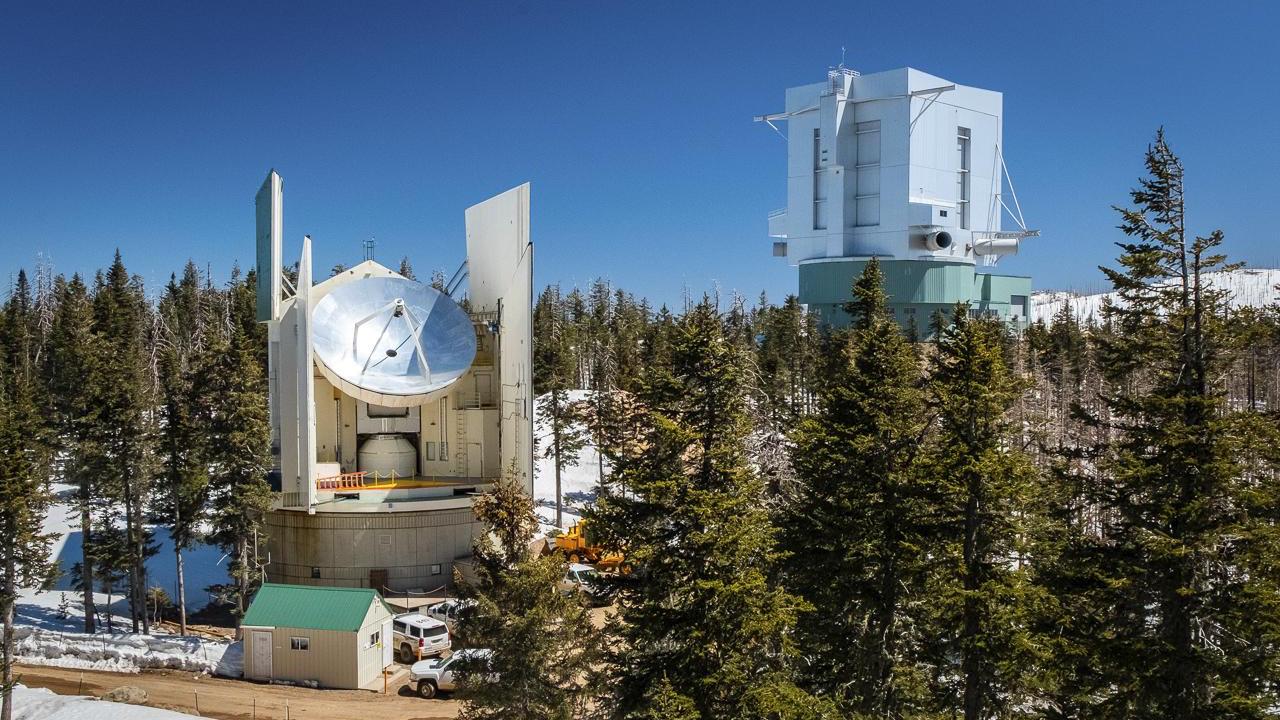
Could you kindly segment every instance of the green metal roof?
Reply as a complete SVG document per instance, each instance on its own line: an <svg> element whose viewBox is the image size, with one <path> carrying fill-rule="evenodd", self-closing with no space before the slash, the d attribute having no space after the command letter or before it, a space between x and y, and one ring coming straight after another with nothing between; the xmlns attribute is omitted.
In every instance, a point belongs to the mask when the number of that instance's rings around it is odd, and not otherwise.
<svg viewBox="0 0 1280 720"><path fill-rule="evenodd" d="M254 597L241 625L263 627L279 627L343 631L359 631L372 603L383 603L380 596L374 589L309 586L265 583Z"/></svg>

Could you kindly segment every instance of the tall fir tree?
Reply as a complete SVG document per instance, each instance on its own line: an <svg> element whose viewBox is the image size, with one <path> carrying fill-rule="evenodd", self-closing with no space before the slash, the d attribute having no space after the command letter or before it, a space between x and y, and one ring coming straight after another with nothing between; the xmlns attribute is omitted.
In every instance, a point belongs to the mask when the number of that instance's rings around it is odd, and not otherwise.
<svg viewBox="0 0 1280 720"><path fill-rule="evenodd" d="M541 455L552 462L555 484L555 526L563 527L563 503L562 478L565 467L576 463L587 438L583 405L571 397L570 390L578 388L577 349L574 344L576 336L569 324L557 286L549 286L541 296L535 314L535 383L544 396L539 405L544 418L540 428Z"/></svg>
<svg viewBox="0 0 1280 720"><path fill-rule="evenodd" d="M88 289L78 274L67 281L60 276L55 284L56 308L52 323L49 351L46 355L44 372L49 393L50 417L61 479L75 488L75 506L78 514L81 543L80 569L85 633L96 633L96 608L93 600L95 551L92 515L95 500L99 495L98 470L104 466L100 460L102 449L97 440L99 406L93 400L93 389L101 386L101 360L103 345L94 328L93 308Z"/></svg>
<svg viewBox="0 0 1280 720"><path fill-rule="evenodd" d="M0 720L11 720L13 711L15 643L14 630L17 595L20 588L42 586L48 581L55 566L50 560L51 535L42 530L51 500L45 472L49 459L42 422L35 396L37 385L29 297L23 288L18 288L6 304L0 330L0 535L6 545L0 564L0 615L2 622L0 641Z"/></svg>
<svg viewBox="0 0 1280 720"><path fill-rule="evenodd" d="M122 509L127 542L128 594L133 631L148 632L149 620L145 611L145 559L154 549L144 513L152 471L153 454L152 397L145 338L149 309L139 281L129 275L117 250L112 264L96 290L94 299L95 329L102 339L101 370L90 393L98 408L95 414L94 439L100 450L101 467L96 468L105 491Z"/></svg>
<svg viewBox="0 0 1280 720"><path fill-rule="evenodd" d="M469 656L460 662L461 687L457 697L465 704L460 717L471 720L568 720L587 717L591 698L590 674L599 654L598 637L580 596L562 593L558 586L567 569L562 554L536 555L529 551L539 524L530 497L511 472L474 503L475 515L487 531L475 540L474 553L477 578L475 584L461 583L461 596L472 601L461 613L457 636L471 647L488 649L490 654Z"/></svg>
<svg viewBox="0 0 1280 720"><path fill-rule="evenodd" d="M180 282L172 277L158 306L160 330L156 339L161 390L160 423L158 442L160 457L153 510L168 527L173 544L178 611L180 631L185 635L187 628L185 571L183 554L199 539L202 525L206 519L209 488L208 468L205 462L206 438L200 431L195 412L198 405L195 375L205 349L205 310L199 270L189 261Z"/></svg>
<svg viewBox="0 0 1280 720"><path fill-rule="evenodd" d="M659 702L691 718L785 718L817 716L817 704L790 681L797 650L791 636L795 614L803 603L770 581L779 557L776 534L763 503L764 486L747 462L744 437L749 432L742 385L742 351L725 338L720 316L706 298L676 323L672 336L670 369L652 367L646 384L642 439L634 450L619 457L612 480L588 518L606 545L624 550L634 572L616 578L618 617L612 624L604 707L610 716L620 718L652 717L652 707Z"/></svg>
<svg viewBox="0 0 1280 720"><path fill-rule="evenodd" d="M878 717L904 717L927 707L927 670L921 665L927 556L933 544L936 505L918 470L920 447L926 431L925 399L918 357L889 312L879 263L873 259L853 285L853 300L846 309L853 320L851 331L832 334L825 353L828 359L816 414L802 421L795 434L794 466L797 479L783 506L784 548L792 554L785 571L786 585L814 607L800 619L800 642L806 649L805 684L818 694L836 700L844 711Z"/></svg>
<svg viewBox="0 0 1280 720"><path fill-rule="evenodd" d="M1098 333L1099 363L1108 383L1099 404L1104 412L1087 417L1101 439L1090 451L1098 478L1087 485L1091 501L1104 510L1096 537L1068 528L1067 552L1047 567L1059 593L1067 616L1061 631L1077 664L1091 666L1082 679L1064 678L1056 690L1055 703L1095 717L1158 718L1251 718L1268 716L1280 701L1275 680L1280 674L1280 580L1270 558L1280 543L1280 467L1274 450L1280 440L1273 420L1225 404L1221 377L1231 358L1232 342L1225 332L1226 296L1208 284L1205 273L1224 267L1221 232L1194 238L1186 234L1182 165L1159 132L1146 155L1146 175L1131 195L1133 207L1120 210L1124 234L1118 268L1102 268L1120 299L1104 309L1105 330Z"/></svg>
<svg viewBox="0 0 1280 720"><path fill-rule="evenodd" d="M206 434L209 449L205 457L209 470L210 514L213 528L212 539L232 555L230 573L234 581L237 619L242 617L262 574L257 554L264 514L271 507L272 495L266 476L271 467L270 435L265 372L260 355L261 338L257 334L258 328L251 323L253 286L246 280L235 279L227 292L229 333L211 336L209 360L198 372L200 422Z"/></svg>
<svg viewBox="0 0 1280 720"><path fill-rule="evenodd" d="M414 272L411 262L408 256L403 256L399 265L398 274L410 280L417 280L416 274Z"/></svg>
<svg viewBox="0 0 1280 720"><path fill-rule="evenodd" d="M937 418L922 465L925 476L933 481L938 502L939 543L935 548L928 595L933 609L928 643L942 711L960 709L965 720L1010 716L1033 700L1029 670L1038 658L1037 639L1031 631L1030 612L1041 603L1026 563L1029 540L1037 518L1036 473L1022 448L1023 439L1012 423L1012 412L1025 387L1006 362L1006 327L993 318L970 318L967 306L960 304L937 340L929 383L930 402Z"/></svg>

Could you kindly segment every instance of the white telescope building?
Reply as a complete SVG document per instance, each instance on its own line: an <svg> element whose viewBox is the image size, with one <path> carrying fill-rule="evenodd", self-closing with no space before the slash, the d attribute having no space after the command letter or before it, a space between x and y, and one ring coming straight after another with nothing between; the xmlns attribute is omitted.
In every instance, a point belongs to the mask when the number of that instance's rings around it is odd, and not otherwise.
<svg viewBox="0 0 1280 720"><path fill-rule="evenodd" d="M529 185L523 185L465 210L467 259L443 292L402 276L370 259L319 283L312 283L311 237L304 237L296 280L282 266L283 180L272 170L257 195L257 319L268 326L274 505L266 520L269 556L266 572L270 582L375 588L381 591L436 588L451 583L453 562L470 554L473 539L480 531L470 503L500 475L512 471L532 495L533 448L531 383L532 245L529 235Z"/></svg>
<svg viewBox="0 0 1280 720"><path fill-rule="evenodd" d="M852 284L872 256L879 258L886 277L886 289L899 322L925 329L933 311L949 312L957 301L969 302L973 312L994 314L1014 322L1025 322L1029 310L1030 278L978 271L978 265L993 265L999 257L1017 252L1021 240L1039 233L1026 227L1002 157L1003 99L999 92L963 86L908 67L864 76L843 66L829 71L826 81L787 89L784 112L756 117L782 134L787 143L787 206L769 214L769 235L775 239L772 253L799 267L799 298L828 323L842 326L849 320L841 307L850 297ZM1001 223L1006 214L1018 227L1006 230Z"/></svg>

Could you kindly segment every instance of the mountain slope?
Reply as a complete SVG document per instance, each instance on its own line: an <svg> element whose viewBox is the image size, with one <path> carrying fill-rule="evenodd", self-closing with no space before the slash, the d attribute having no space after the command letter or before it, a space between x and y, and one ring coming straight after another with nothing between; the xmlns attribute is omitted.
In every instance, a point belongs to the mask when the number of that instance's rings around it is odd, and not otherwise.
<svg viewBox="0 0 1280 720"><path fill-rule="evenodd" d="M1233 307L1259 307L1280 301L1280 290L1275 289L1280 283L1280 269L1246 268L1232 271L1208 273L1205 277L1211 287L1225 289L1231 293ZM1105 298L1118 302L1114 292L1084 295L1063 291L1047 291L1034 294L1032 298L1031 319L1050 322L1064 305L1070 307L1072 314L1080 321L1101 320L1101 309Z"/></svg>

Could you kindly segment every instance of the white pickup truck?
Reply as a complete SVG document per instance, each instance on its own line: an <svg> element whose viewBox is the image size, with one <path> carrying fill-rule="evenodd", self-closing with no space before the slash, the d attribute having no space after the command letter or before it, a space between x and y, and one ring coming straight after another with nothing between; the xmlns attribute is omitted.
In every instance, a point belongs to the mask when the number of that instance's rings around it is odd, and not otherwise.
<svg viewBox="0 0 1280 720"><path fill-rule="evenodd" d="M468 658L487 659L492 651L485 649L463 649L447 657L425 660L415 663L410 669L410 682L415 685L419 695L424 698L432 698L441 692L453 692L457 686L457 678L454 670L457 663Z"/></svg>

